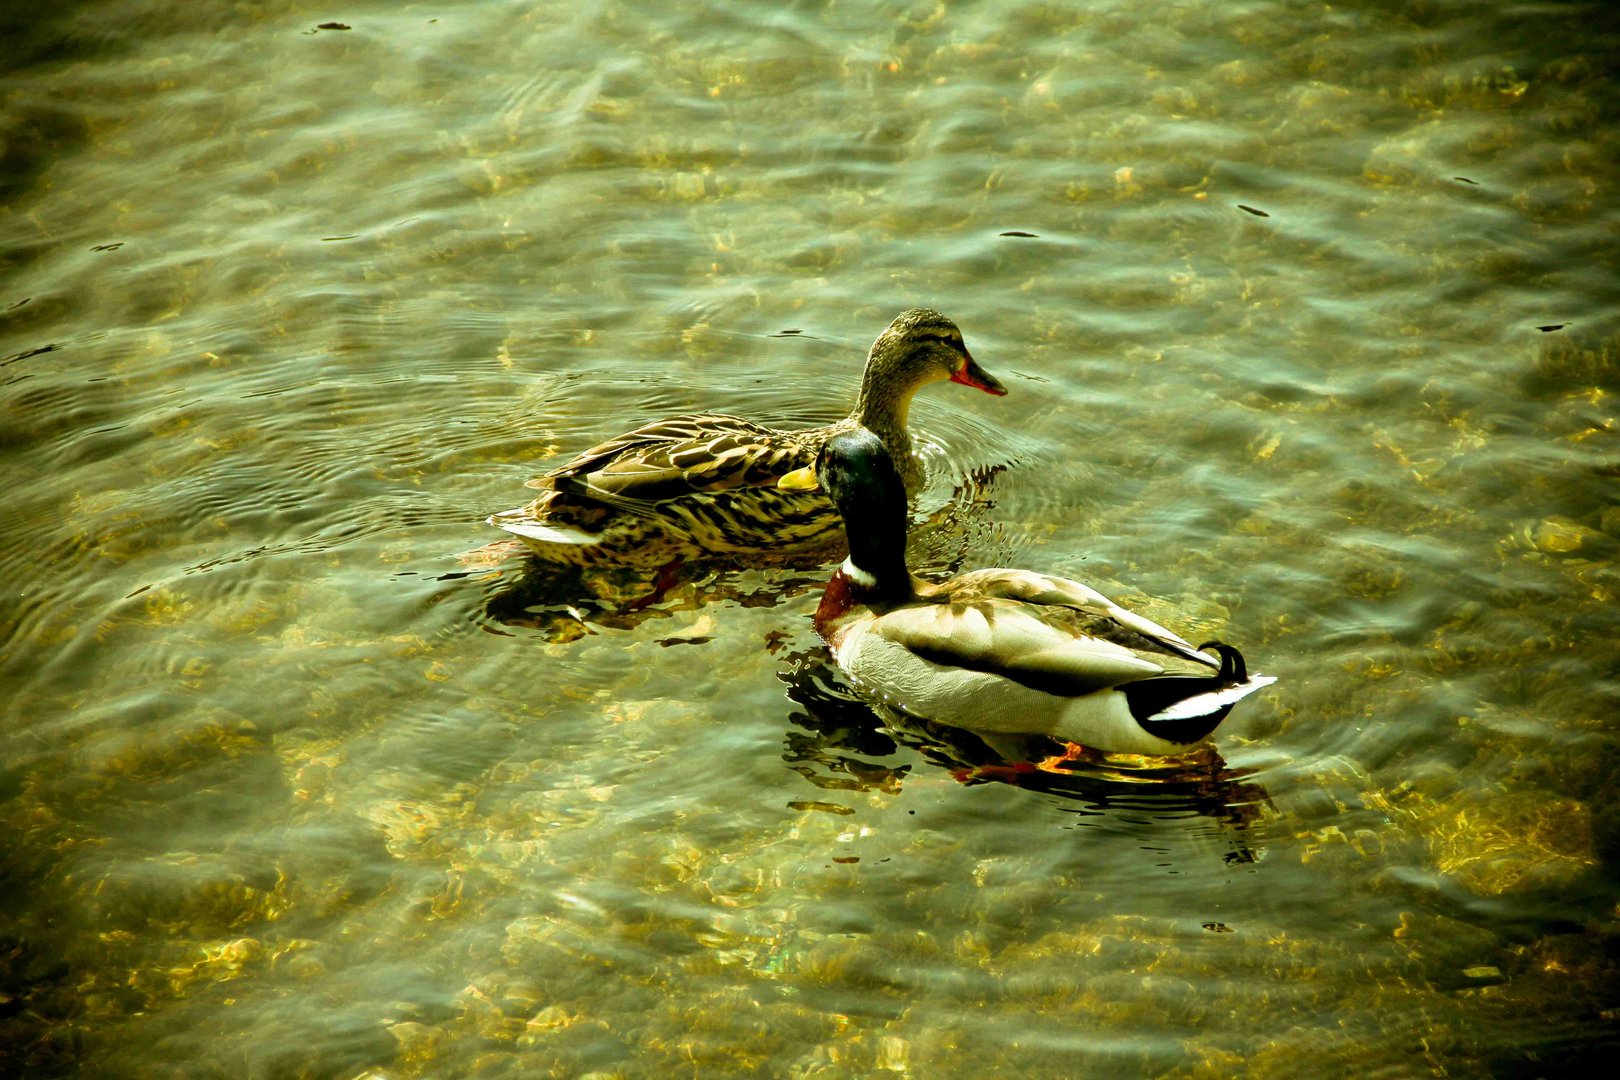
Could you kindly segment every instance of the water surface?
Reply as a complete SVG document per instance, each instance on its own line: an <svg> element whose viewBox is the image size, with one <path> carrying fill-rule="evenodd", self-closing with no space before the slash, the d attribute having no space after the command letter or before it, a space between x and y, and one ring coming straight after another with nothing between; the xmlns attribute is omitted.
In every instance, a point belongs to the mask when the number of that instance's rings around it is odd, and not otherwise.
<svg viewBox="0 0 1620 1080"><path fill-rule="evenodd" d="M0 134L0 441L8 492L0 545L5 901L0 933L0 1072L33 1076L1018 1076L1552 1075L1593 1067L1616 1047L1617 542L1617 35L1603 5L1418 3L592 4L85 3L8 28ZM912 305L950 314L1007 398L934 386L913 407L930 471L912 558L927 570L1010 563L1079 577L1185 633L1232 640L1279 683L1242 704L1207 751L1172 764L1097 761L1062 773L1012 774L950 731L888 728L844 692L808 625L826 567L712 568L637 612L638 579L568 579L501 546L482 518L533 495L522 482L584 446L664 413L718 408L793 427L844 414L869 340Z"/></svg>

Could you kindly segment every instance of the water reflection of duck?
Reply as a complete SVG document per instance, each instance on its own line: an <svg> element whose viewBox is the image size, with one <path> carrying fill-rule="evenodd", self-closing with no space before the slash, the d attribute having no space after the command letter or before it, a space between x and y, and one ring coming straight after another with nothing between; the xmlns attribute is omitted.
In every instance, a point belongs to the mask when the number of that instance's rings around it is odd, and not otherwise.
<svg viewBox="0 0 1620 1080"><path fill-rule="evenodd" d="M872 344L855 407L848 418L826 427L783 431L724 414L692 414L658 420L594 447L530 484L545 490L532 504L492 515L489 520L553 562L581 566L605 564L657 565L692 556L788 551L837 538L839 517L824 494L813 490L787 490L776 486L781 476L811 464L822 445L834 435L861 427L874 431L900 466L907 485L915 487L919 476L906 426L911 397L925 384L948 380L1000 395L1007 391L970 356L957 325L936 311L915 308L900 314Z"/></svg>
<svg viewBox="0 0 1620 1080"><path fill-rule="evenodd" d="M880 705L873 706L842 687L832 666L807 653L789 656L790 666L778 676L787 686L787 696L801 708L789 716L799 730L789 731L783 757L788 767L822 790L899 790L912 771L912 763L886 763L906 746L965 785L1000 783L1052 795L1081 815L1123 810L1167 818L1197 815L1237 826L1250 825L1264 814L1271 801L1264 789L1227 764L1211 746L1175 758L1135 759L1098 752L1080 754L1058 753L1060 745L1038 735L1016 743L982 740L971 732L914 718Z"/></svg>
<svg viewBox="0 0 1620 1080"><path fill-rule="evenodd" d="M1240 699L1276 680L1248 673L1242 655L1230 645L1210 643L1198 648L1151 620L1126 610L1079 582L1022 570L980 569L934 584L913 576L906 565L906 507L904 485L881 440L859 429L830 438L817 458L814 477L835 502L846 524L850 554L829 582L816 615L816 629L829 644L837 664L861 691L908 714L980 733L1047 736L1097 750L1158 755L1178 753L1206 738ZM808 469L783 479L785 487L809 483Z"/></svg>
<svg viewBox="0 0 1620 1080"><path fill-rule="evenodd" d="M773 606L786 597L819 588L822 576L797 573L752 574L723 560L691 565L693 577L679 583L669 575L639 567L558 567L541 561L525 560L492 567L480 577L486 592L483 608L485 630L499 634L511 629L537 630L550 642L560 644L606 629L628 631L669 617L677 610L694 610L712 605ZM704 634L683 633L653 640L661 646L702 644L710 639ZM649 601L657 599L670 601L655 607ZM473 576L464 572L445 577Z"/></svg>

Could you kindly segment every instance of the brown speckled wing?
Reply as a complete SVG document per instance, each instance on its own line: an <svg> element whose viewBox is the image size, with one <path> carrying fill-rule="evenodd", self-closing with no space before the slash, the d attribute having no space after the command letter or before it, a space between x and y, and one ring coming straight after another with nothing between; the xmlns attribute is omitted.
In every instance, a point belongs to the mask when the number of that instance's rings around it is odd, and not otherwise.
<svg viewBox="0 0 1620 1080"><path fill-rule="evenodd" d="M716 414L695 414L656 421L585 452L547 477L558 490L616 505L657 503L698 493L749 487L768 487L790 471L812 463L818 440L813 432L780 432L740 418Z"/></svg>

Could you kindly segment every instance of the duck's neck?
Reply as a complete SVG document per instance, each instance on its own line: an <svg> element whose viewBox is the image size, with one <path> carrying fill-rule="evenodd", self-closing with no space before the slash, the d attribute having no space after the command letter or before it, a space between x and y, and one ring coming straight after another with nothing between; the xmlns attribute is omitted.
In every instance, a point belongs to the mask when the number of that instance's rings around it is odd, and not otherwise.
<svg viewBox="0 0 1620 1080"><path fill-rule="evenodd" d="M839 612L827 612L834 618L857 604L882 610L904 605L916 596L909 571L906 567L906 503L871 508L856 519L855 528L849 529L849 555L828 584L828 590L821 600L822 607L839 607ZM822 620L819 609L815 620Z"/></svg>
<svg viewBox="0 0 1620 1080"><path fill-rule="evenodd" d="M837 622L855 608L863 606L881 611L892 609L913 599L915 594L910 575L903 563L887 577L880 577L861 568L850 556L834 573L823 594L815 616L815 628L825 638L832 639Z"/></svg>
<svg viewBox="0 0 1620 1080"><path fill-rule="evenodd" d="M862 383L852 416L862 425L877 435L893 453L910 449L907 429L909 406L918 387L918 383L901 378L898 361L889 343L881 341L874 345L863 375Z"/></svg>
<svg viewBox="0 0 1620 1080"><path fill-rule="evenodd" d="M864 426L879 436L888 446L903 445L909 442L907 427L911 392L896 394L893 390L872 392L864 386L854 411L855 418Z"/></svg>
<svg viewBox="0 0 1620 1080"><path fill-rule="evenodd" d="M870 435L855 431L835 436L823 450L823 455L832 454L831 461L821 463L830 471L823 476L844 524L849 554L830 582L817 618L818 629L859 604L885 611L915 598L914 586L905 558L909 512L905 484L888 452L872 440Z"/></svg>
<svg viewBox="0 0 1620 1080"><path fill-rule="evenodd" d="M909 405L918 385L901 386L873 378L870 368L853 413L855 421L870 430L882 440L897 468L907 493L919 490L923 481L923 474L913 452L913 444L907 428Z"/></svg>

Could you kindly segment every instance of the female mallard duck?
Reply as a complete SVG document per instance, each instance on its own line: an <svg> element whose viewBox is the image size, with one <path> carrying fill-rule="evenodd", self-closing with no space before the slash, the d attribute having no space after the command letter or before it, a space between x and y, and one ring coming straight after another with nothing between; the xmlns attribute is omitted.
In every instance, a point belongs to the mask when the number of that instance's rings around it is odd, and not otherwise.
<svg viewBox="0 0 1620 1080"><path fill-rule="evenodd" d="M828 583L814 620L840 668L865 695L909 715L982 733L1045 735L1099 750L1158 755L1180 752L1210 735L1239 699L1276 680L1249 673L1238 649L1215 642L1196 648L1176 634L1119 606L1080 582L1022 570L985 568L933 585L911 575L905 560L907 509L902 482L881 441L859 430L840 432L821 449L815 468L784 477L783 486L800 487L816 482L834 500L847 528L850 554Z"/></svg>
<svg viewBox="0 0 1620 1080"><path fill-rule="evenodd" d="M946 379L1001 396L1006 389L971 358L957 325L935 310L914 309L901 313L872 344L855 408L849 417L827 427L781 431L725 414L682 415L654 422L587 450L556 470L528 483L545 491L532 504L491 515L489 523L511 532L547 558L577 566L612 561L650 566L686 556L790 551L824 543L837 535L838 514L823 492L779 488L780 477L811 464L830 437L862 426L877 435L914 487L919 475L906 426L910 399L921 386Z"/></svg>

